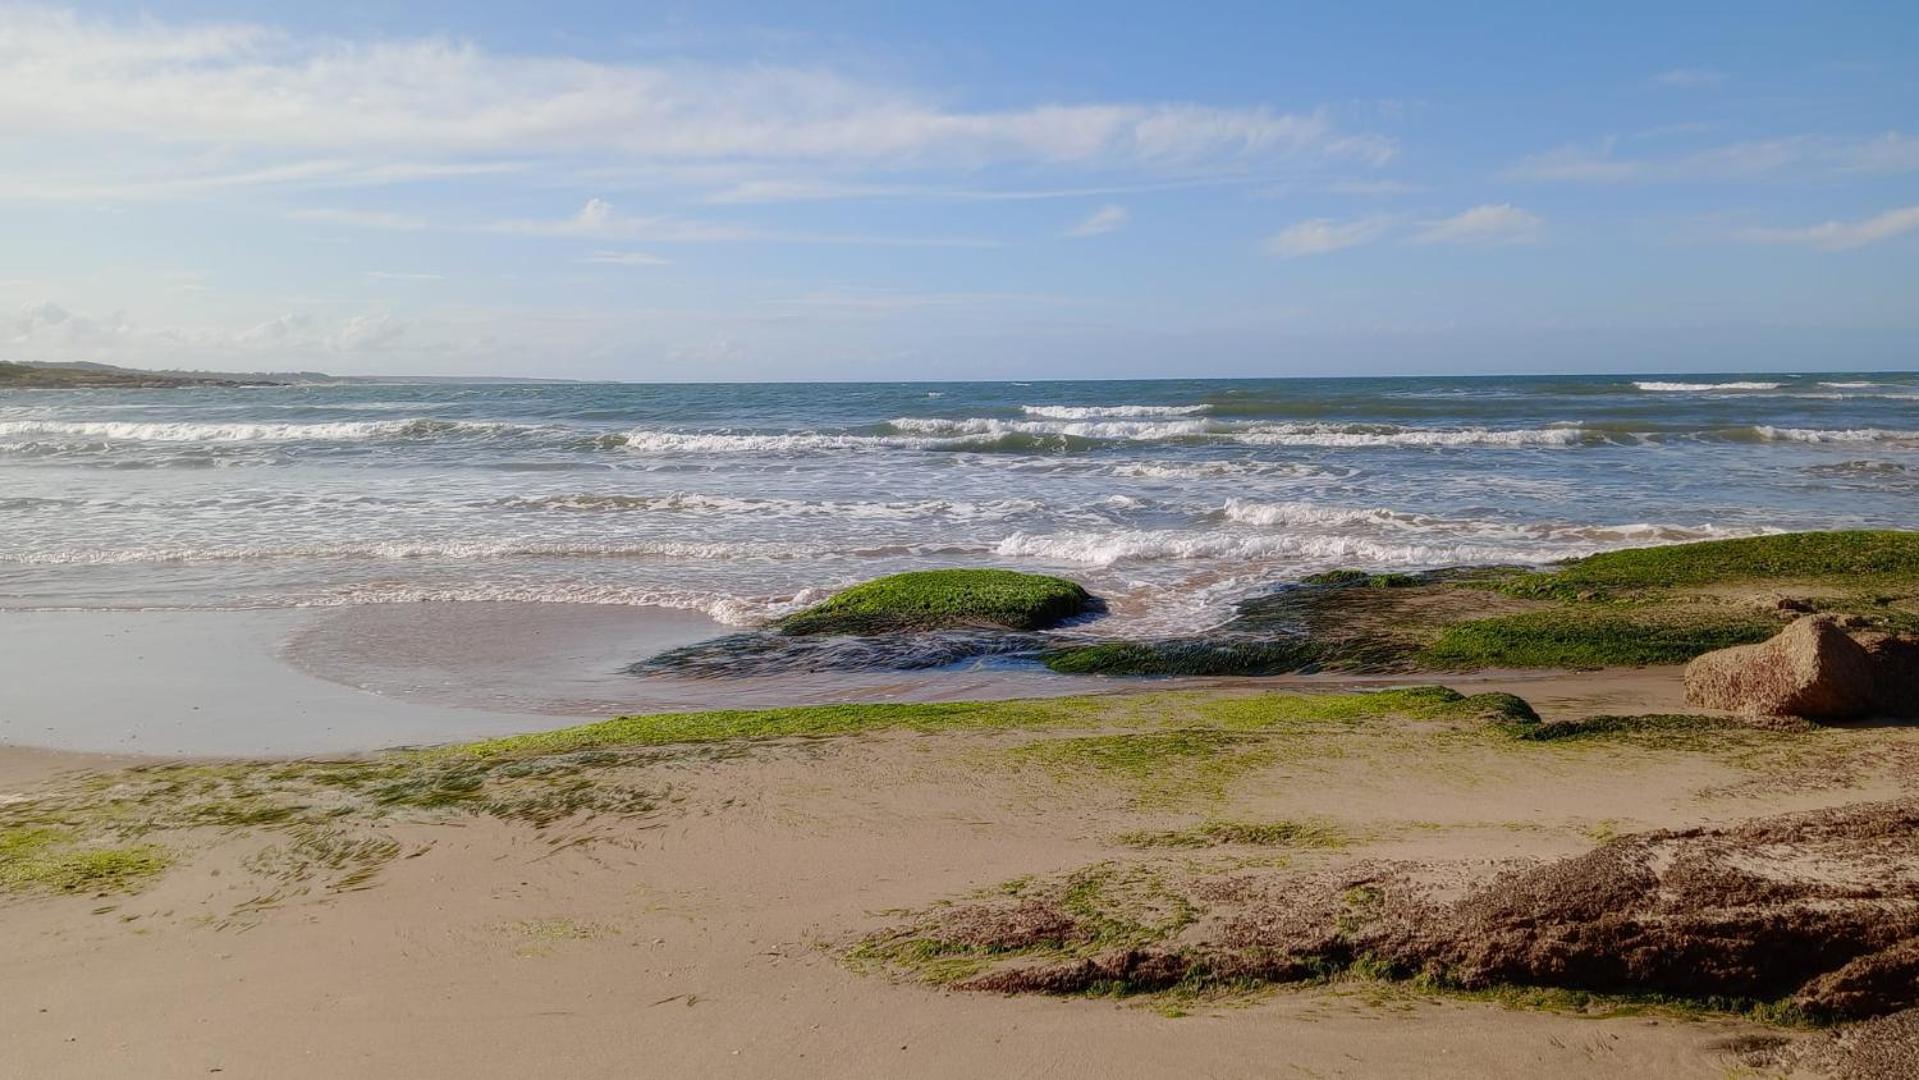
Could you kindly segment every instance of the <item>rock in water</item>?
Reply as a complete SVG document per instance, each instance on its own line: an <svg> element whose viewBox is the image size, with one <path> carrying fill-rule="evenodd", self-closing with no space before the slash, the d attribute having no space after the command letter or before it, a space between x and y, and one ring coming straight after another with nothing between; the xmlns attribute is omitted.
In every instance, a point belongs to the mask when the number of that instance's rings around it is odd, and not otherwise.
<svg viewBox="0 0 1919 1080"><path fill-rule="evenodd" d="M1722 649L1695 658L1685 670L1686 701L1691 705L1732 711L1755 717L1800 717L1812 719L1838 719L1865 715L1875 710L1874 664L1868 653L1828 616L1810 616L1794 622L1774 638L1760 644Z"/></svg>

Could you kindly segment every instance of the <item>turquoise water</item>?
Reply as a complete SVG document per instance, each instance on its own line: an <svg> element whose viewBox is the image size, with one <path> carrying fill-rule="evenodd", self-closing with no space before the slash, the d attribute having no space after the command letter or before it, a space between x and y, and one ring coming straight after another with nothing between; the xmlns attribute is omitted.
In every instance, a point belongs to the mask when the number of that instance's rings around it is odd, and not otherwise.
<svg viewBox="0 0 1919 1080"><path fill-rule="evenodd" d="M0 604L12 607L274 607L445 599L647 604L691 608L746 626L837 586L890 571L946 565L994 565L1069 574L1113 599L1114 615L1142 632L1192 630L1219 620L1237 597L1328 567L1411 568L1470 562L1537 562L1604 549L1796 528L1919 524L1919 374L1870 374L810 385L428 384L149 391L0 392Z"/></svg>

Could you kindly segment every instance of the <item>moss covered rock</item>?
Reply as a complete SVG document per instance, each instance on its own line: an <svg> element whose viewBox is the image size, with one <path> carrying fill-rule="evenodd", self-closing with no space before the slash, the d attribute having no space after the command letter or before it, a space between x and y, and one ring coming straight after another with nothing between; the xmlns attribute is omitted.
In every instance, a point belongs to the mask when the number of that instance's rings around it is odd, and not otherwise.
<svg viewBox="0 0 1919 1080"><path fill-rule="evenodd" d="M1079 584L1057 577L991 569L954 569L903 573L860 584L778 622L777 629L788 635L839 634L860 635L970 628L994 628L1028 631L1047 628L1087 611L1095 601Z"/></svg>

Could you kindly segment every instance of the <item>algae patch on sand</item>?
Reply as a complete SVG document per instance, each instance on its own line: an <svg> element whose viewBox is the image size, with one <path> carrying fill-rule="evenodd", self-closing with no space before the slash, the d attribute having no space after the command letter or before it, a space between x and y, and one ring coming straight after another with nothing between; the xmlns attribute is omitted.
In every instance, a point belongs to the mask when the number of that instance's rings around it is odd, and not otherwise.
<svg viewBox="0 0 1919 1080"><path fill-rule="evenodd" d="M141 844L111 846L82 844L64 829L17 827L0 830L0 891L48 891L66 893L100 893L132 891L168 866L169 854L157 845Z"/></svg>

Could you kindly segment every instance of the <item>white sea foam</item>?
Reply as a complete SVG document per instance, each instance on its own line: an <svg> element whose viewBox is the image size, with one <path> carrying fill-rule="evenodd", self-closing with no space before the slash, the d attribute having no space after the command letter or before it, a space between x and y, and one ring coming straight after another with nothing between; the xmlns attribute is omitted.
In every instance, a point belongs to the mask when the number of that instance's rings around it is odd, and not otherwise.
<svg viewBox="0 0 1919 1080"><path fill-rule="evenodd" d="M1230 429L1202 420L1166 420L1160 421L1108 420L1012 421L986 418L954 419L906 417L890 420L888 426L899 432L933 436L1063 436L1094 439L1129 440L1162 440L1222 433Z"/></svg>
<svg viewBox="0 0 1919 1080"><path fill-rule="evenodd" d="M1325 481L1334 481L1351 475L1352 469L1313 463L1260 461L1235 459L1207 461L1129 462L1111 466L1109 472L1116 477L1157 480L1198 480L1234 477L1267 476L1284 476Z"/></svg>
<svg viewBox="0 0 1919 1080"><path fill-rule="evenodd" d="M1712 526L1686 527L1648 524L1600 525L1541 523L1448 522L1388 511L1321 508L1322 514L1294 511L1317 526L1390 523L1410 530L1387 536L1291 531L1264 533L1236 529L1075 531L1049 534L1014 533L995 548L1001 556L1102 566L1166 560L1206 560L1224 562L1281 562L1298 573L1335 566L1433 568L1458 565L1525 564L1586 555L1612 549L1774 532L1770 529L1722 529ZM1432 524L1430 536L1418 531L1421 520Z"/></svg>
<svg viewBox="0 0 1919 1080"><path fill-rule="evenodd" d="M1299 501L1265 502L1230 498L1219 513L1229 521L1255 526L1333 529L1397 530L1400 535L1422 534L1432 539L1457 538L1531 544L1573 545L1582 547L1685 542L1753 534L1764 530L1722 528L1711 524L1691 526L1651 523L1598 524L1555 522L1520 522L1442 517L1387 508L1356 508Z"/></svg>
<svg viewBox="0 0 1919 1080"><path fill-rule="evenodd" d="M1752 429L1761 440L1821 444L1830 443L1890 442L1903 443L1919 442L1919 431L1903 431L1874 428L1844 429L1807 429L1758 425Z"/></svg>
<svg viewBox="0 0 1919 1080"><path fill-rule="evenodd" d="M248 544L225 546L148 546L0 552L0 563L35 565L105 565L151 563L179 563L275 559L484 560L532 557L562 558L585 557L651 557L686 560L771 559L816 558L844 552L822 545L761 543L687 542L577 543L507 540L442 541L428 540L397 540L359 543L326 543L286 545Z"/></svg>
<svg viewBox="0 0 1919 1080"><path fill-rule="evenodd" d="M1839 389L1867 389L1885 385L1881 383L1869 381L1822 381L1817 385Z"/></svg>
<svg viewBox="0 0 1919 1080"><path fill-rule="evenodd" d="M1391 543L1358 536L1248 533L1236 530L1117 530L1105 532L1082 531L1046 534L1016 533L1001 541L995 552L1002 556L1107 566L1125 562L1169 560L1286 560L1290 562L1362 564L1372 566L1433 566L1503 562L1539 558L1537 553L1482 545Z"/></svg>
<svg viewBox="0 0 1919 1080"><path fill-rule="evenodd" d="M1783 384L1778 382L1740 381L1717 383L1667 382L1657 381L1636 381L1633 385L1641 391L1662 392L1766 391L1779 389Z"/></svg>
<svg viewBox="0 0 1919 1080"><path fill-rule="evenodd" d="M1384 447L1440 447L1457 446L1562 447L1580 445L1592 437L1577 426L1516 429L1492 429L1480 427L1440 429L1398 427L1391 425L1284 424L1256 426L1232 436L1234 441L1248 445L1347 448Z"/></svg>
<svg viewBox="0 0 1919 1080"><path fill-rule="evenodd" d="M937 517L959 520L996 520L1044 510L1044 503L1033 499L1011 499L976 502L937 499L888 502L815 500L726 496L679 492L663 494L631 495L613 493L506 497L486 504L504 510L557 510L590 513L665 513L721 517L761 516L779 518L831 517L843 519L912 520Z"/></svg>
<svg viewBox="0 0 1919 1080"><path fill-rule="evenodd" d="M1159 405L1075 406L1053 406L1025 405L1021 407L1023 413L1030 416L1053 419L1078 420L1109 418L1175 417L1200 415L1210 411L1212 406L1205 404L1175 406Z"/></svg>
<svg viewBox="0 0 1919 1080"><path fill-rule="evenodd" d="M1234 498L1228 500L1221 512L1227 520L1251 525L1333 527L1360 525L1416 524L1432 520L1416 515L1406 515L1387 508L1362 509L1331 506L1300 501L1262 502Z"/></svg>
<svg viewBox="0 0 1919 1080"><path fill-rule="evenodd" d="M334 607L379 604L496 602L582 604L651 607L700 612L726 626L758 627L828 597L831 590L810 588L783 595L744 596L727 593L568 582L534 584L477 582L458 586L432 586L385 584L360 587L299 603L303 607Z"/></svg>
<svg viewBox="0 0 1919 1080"><path fill-rule="evenodd" d="M850 451L937 446L937 440L842 434L829 434L805 432L768 434L750 433L745 434L666 431L637 429L607 440L635 452L663 454L744 454L844 450Z"/></svg>

